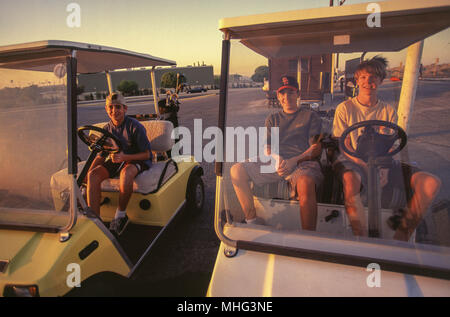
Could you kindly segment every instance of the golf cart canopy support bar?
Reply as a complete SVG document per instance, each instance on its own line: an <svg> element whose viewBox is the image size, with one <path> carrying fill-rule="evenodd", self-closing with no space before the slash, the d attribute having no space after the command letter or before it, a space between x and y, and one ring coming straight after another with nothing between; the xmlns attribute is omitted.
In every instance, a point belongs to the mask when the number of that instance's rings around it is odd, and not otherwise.
<svg viewBox="0 0 450 317"><path fill-rule="evenodd" d="M222 19L219 23L219 29L230 34L230 39L240 39L243 44L258 53L268 58L273 57L279 57L304 56L331 53L346 53L368 51L398 51L429 36L447 28L450 24L450 5L448 0L412 0L408 1L387 1L379 2L381 27L368 27L367 18L373 12L367 9L368 3L283 12Z"/></svg>
<svg viewBox="0 0 450 317"><path fill-rule="evenodd" d="M158 96L156 84L155 67L152 67L150 74L152 89L154 103L155 111L157 118L160 118L159 107L158 108L159 98Z"/></svg>
<svg viewBox="0 0 450 317"><path fill-rule="evenodd" d="M230 57L230 47L231 47L228 33L225 33L225 37L222 43L222 49L221 72L220 88L219 105L219 111L218 126L225 138L225 133L226 110L228 90L229 61ZM222 176L223 162L215 162L215 172L217 176ZM224 140L223 144L226 144L225 139Z"/></svg>
<svg viewBox="0 0 450 317"><path fill-rule="evenodd" d="M113 87L112 82L111 75L109 71L107 71L105 72L107 81L108 89L109 94L112 94L113 92Z"/></svg>
<svg viewBox="0 0 450 317"><path fill-rule="evenodd" d="M77 74L77 52L78 51L74 50L69 57L66 58L67 78L67 112L68 148L68 173L73 175L77 175L77 91L77 82L76 78Z"/></svg>

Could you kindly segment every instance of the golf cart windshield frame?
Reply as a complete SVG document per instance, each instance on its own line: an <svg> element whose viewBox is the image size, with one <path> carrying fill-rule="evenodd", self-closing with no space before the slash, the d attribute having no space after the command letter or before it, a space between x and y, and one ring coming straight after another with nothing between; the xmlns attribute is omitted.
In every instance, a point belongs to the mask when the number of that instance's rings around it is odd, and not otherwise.
<svg viewBox="0 0 450 317"><path fill-rule="evenodd" d="M296 56L301 52L305 55L345 52L386 51L397 51L406 47L420 50L414 62L420 61L422 44L416 43L450 26L450 6L447 2L439 0L424 4L420 1L413 0L397 7L398 2L391 1L381 2L381 11L393 25L401 25L404 20L409 25L418 17L422 17L421 31L403 41L396 41L402 36L401 32L390 34L394 39L377 42L383 32L359 26L360 34L356 34L355 40L344 45L336 44L334 36L340 34L344 35L351 31L345 26L347 21L354 26L356 21L365 23L367 17L366 4L352 5L340 7L314 9L226 19L220 20L220 28L224 34L222 45L222 57L219 106L219 116L218 127L225 131L227 114L228 83L231 39L238 40L252 50L266 57L279 57ZM215 231L220 240L229 248L270 253L358 266L365 266L372 262L379 263L384 269L392 271L450 279L450 266L447 260L449 252L448 248L423 245L412 246L402 242L395 242L404 256L413 259L408 263L389 256L389 252L382 250L372 256L363 257L352 254L352 247L379 246L392 246L393 242L379 239L365 239L346 241L347 248L341 248L338 254L330 246L319 250L310 247L300 248L293 245L276 245L272 243L233 239L224 233L223 215L227 215L227 223L231 222L228 216L228 211L224 201L223 162L215 162L215 170L217 177L216 186ZM428 266L421 263L420 256L414 255L423 251L433 255L438 262ZM410 93L402 90L402 94L412 95L412 99L408 99L409 105L413 103L417 81L414 82L415 73L411 76L413 83ZM314 241L315 236L307 233L297 233L298 240ZM337 242L343 244L344 240L334 237L327 240L332 243ZM272 232L281 235L278 241L284 241L283 233ZM431 25L430 21L439 21L436 27ZM284 44L290 47L286 50L280 48ZM446 19L433 20L435 16ZM403 28L403 32L409 32L408 28ZM361 33L366 35L362 41ZM353 39L351 33L348 38Z"/></svg>
<svg viewBox="0 0 450 317"><path fill-rule="evenodd" d="M71 178L70 201L70 219L66 225L62 227L39 225L32 225L24 223L0 223L0 228L9 229L38 231L43 232L59 232L67 234L76 224L78 209L77 200L82 199L77 182L78 165L77 160L78 156L77 149L78 144L77 131L77 74L82 74L105 72L108 76L108 72L119 69L141 67L151 67L153 86L156 90L154 79L154 70L156 66L171 66L176 65L175 61L165 59L146 54L138 53L116 48L84 43L51 40L5 46L0 47L0 67L5 68L51 72L54 68L49 68L47 63L38 62L60 58L65 58L67 73L67 141L68 174ZM84 210L86 215L93 214L88 210Z"/></svg>
<svg viewBox="0 0 450 317"><path fill-rule="evenodd" d="M54 60L64 60L67 72L66 99L66 105L67 109L66 113L67 127L67 149L68 173L72 179L71 184L69 189L70 193L69 218L66 224L62 226L13 222L4 222L0 223L0 229L7 229L54 233L68 233L76 223L77 217L77 206L76 204L78 195L74 186L77 172L77 141L76 137L77 121L77 104L76 85L77 68L76 51L62 51L60 50L53 54L45 54L37 53L21 54L17 52L12 52L7 49L3 50L0 49L0 67L4 68L30 70L42 71L49 72L48 66ZM42 211L31 209L26 209L29 213L37 216L46 214ZM2 208L8 213L7 208ZM46 213L52 215L52 211Z"/></svg>

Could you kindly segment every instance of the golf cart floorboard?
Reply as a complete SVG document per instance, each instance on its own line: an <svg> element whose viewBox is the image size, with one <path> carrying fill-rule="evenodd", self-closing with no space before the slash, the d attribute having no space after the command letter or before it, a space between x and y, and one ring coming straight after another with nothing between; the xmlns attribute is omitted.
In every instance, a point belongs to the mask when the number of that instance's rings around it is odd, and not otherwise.
<svg viewBox="0 0 450 317"><path fill-rule="evenodd" d="M157 236L163 227L143 225L129 223L125 229L121 236L118 237L118 241L129 258L131 262L132 262L134 266L145 251Z"/></svg>

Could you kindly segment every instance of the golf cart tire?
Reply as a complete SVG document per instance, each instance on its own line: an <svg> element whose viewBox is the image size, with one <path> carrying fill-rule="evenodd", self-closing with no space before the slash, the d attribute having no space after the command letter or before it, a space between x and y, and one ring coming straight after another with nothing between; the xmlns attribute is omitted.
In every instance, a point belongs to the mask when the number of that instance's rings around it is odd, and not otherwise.
<svg viewBox="0 0 450 317"><path fill-rule="evenodd" d="M187 186L186 195L186 205L188 209L191 213L198 214L203 210L205 199L204 183L201 177L203 174L203 169L197 165L191 172L188 182ZM198 196L197 190L201 190ZM198 198L201 201L197 201Z"/></svg>

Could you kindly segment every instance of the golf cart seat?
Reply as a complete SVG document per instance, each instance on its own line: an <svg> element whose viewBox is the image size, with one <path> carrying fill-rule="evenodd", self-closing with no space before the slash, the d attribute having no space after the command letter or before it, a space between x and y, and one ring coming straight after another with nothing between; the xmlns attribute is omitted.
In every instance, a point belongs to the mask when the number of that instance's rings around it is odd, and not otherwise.
<svg viewBox="0 0 450 317"><path fill-rule="evenodd" d="M172 160L167 158L166 152L172 148L174 141L171 136L173 125L170 121L158 120L149 120L140 122L145 128L151 145L153 157L153 162L151 168L143 172L136 177L133 186L133 191L138 193L147 194L155 192L171 178L177 171L177 164ZM102 184L102 191L109 192L119 191L119 176L105 180ZM107 123L100 123L95 125L102 128ZM163 156L164 160L158 160Z"/></svg>
<svg viewBox="0 0 450 317"><path fill-rule="evenodd" d="M170 121L154 120L140 122L145 126L151 145L154 159L151 168L143 172L136 177L133 186L133 191L142 194L147 194L157 192L177 171L177 164L171 159L165 159L157 162L158 157L162 157L159 153L164 153L172 148L173 142L171 135L173 129L173 125ZM51 185L52 191L57 195L53 197L59 197L58 193L64 192L70 186L70 178L67 173L67 169L63 169L54 174L51 179ZM108 179L103 182L101 188L103 192L115 192L119 191L119 177ZM81 172L86 162L80 162L78 165L78 173ZM99 123L95 125L102 128L107 123Z"/></svg>

